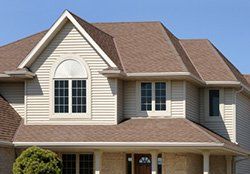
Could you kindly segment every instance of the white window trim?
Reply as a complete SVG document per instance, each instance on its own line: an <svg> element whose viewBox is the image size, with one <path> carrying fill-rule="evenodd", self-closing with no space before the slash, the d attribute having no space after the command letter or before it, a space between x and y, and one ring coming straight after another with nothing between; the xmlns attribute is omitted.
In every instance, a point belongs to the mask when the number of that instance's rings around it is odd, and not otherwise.
<svg viewBox="0 0 250 174"><path fill-rule="evenodd" d="M136 105L137 111L136 115L139 116L144 116L142 117L149 116L158 116L162 117L167 116L171 116L171 82L169 81L160 80L158 81L137 81L136 84L136 99L137 107ZM164 111L156 111L155 108L155 83L157 82L165 82L166 84L166 110ZM141 83L152 83L152 111L141 111Z"/></svg>
<svg viewBox="0 0 250 174"><path fill-rule="evenodd" d="M204 106L205 112L205 121L223 121L224 119L224 88L208 88L204 90L204 105L205 107ZM220 114L219 116L210 116L209 113L209 91L211 90L219 90L220 99L219 97L220 104L219 108Z"/></svg>
<svg viewBox="0 0 250 174"><path fill-rule="evenodd" d="M50 102L50 120L72 120L77 119L86 120L90 120L91 118L91 74L89 68L87 64L80 56L73 54L63 54L65 55L61 55L57 62L52 66L50 73L50 96L49 94ZM69 112L67 113L55 113L54 110L54 80L68 80L69 82ZM87 73L87 78L54 78L54 73L56 69L63 61L69 60L73 60L78 61L85 69ZM86 113L72 113L72 94L71 96L72 90L72 80L86 80Z"/></svg>

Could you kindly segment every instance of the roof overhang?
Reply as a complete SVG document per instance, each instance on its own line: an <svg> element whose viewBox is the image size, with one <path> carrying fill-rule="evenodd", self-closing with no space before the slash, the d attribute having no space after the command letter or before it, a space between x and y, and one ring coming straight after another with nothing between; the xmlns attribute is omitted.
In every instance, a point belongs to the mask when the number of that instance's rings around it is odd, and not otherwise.
<svg viewBox="0 0 250 174"><path fill-rule="evenodd" d="M29 67L35 60L55 36L61 29L67 21L73 22L72 23L85 38L95 49L107 63L110 67L117 67L114 63L100 47L90 36L85 30L76 20L72 15L71 13L66 10L63 13L60 17L53 25L45 35L31 51L26 57L19 65L18 68L23 69L21 68Z"/></svg>
<svg viewBox="0 0 250 174"><path fill-rule="evenodd" d="M4 147L13 146L13 143L8 141L1 141L0 139L0 147Z"/></svg>
<svg viewBox="0 0 250 174"><path fill-rule="evenodd" d="M26 69L19 69L21 70L9 71L5 71L4 73L0 73L0 80L6 80L13 79L13 80L20 79L18 80L23 79L30 79L34 77L35 75L35 74L31 72Z"/></svg>
<svg viewBox="0 0 250 174"><path fill-rule="evenodd" d="M109 148L114 149L112 148L118 149L137 148L146 149L150 149L154 148L161 149L184 148L188 149L211 150L219 150L223 151L237 155L248 156L250 152L240 148L235 149L228 146L223 143L200 142L199 142L13 142L13 145L18 148L22 148L30 146L37 146L51 148L91 148L104 149Z"/></svg>

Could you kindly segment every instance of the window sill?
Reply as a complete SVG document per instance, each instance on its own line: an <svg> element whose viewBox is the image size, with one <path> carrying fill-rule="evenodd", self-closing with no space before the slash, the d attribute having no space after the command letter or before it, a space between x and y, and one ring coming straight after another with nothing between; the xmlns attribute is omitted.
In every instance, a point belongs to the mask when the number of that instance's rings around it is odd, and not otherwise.
<svg viewBox="0 0 250 174"><path fill-rule="evenodd" d="M76 119L82 119L87 120L91 119L91 116L88 114L84 113L72 114L67 113L65 114L55 114L51 115L50 119L52 120L65 119L69 120Z"/></svg>
<svg viewBox="0 0 250 174"><path fill-rule="evenodd" d="M168 112L170 111L138 111L137 114L137 116L147 116L151 117L152 115L152 117L157 116L165 117L169 117L172 115Z"/></svg>

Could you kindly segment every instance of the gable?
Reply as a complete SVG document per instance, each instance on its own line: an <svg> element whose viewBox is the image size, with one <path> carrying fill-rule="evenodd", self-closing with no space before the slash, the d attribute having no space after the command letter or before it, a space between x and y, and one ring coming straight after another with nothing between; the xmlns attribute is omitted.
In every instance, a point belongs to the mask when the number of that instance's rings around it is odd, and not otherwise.
<svg viewBox="0 0 250 174"><path fill-rule="evenodd" d="M86 31L83 27L87 28L91 25L86 22L82 20L83 21L78 21L74 18L72 14L67 11L65 11L61 16L49 30L45 35L39 42L31 51L27 56L20 64L17 68L21 68L30 67L35 60L41 53L61 29L64 27L65 23L71 22L74 26L85 38L101 56L108 64L111 67L117 67L114 63L107 55L104 51ZM108 39L104 40L100 40L100 43L108 41L106 40ZM103 32L99 32L99 34L105 35L105 33ZM112 42L112 38L110 38L111 36L109 38L109 42ZM81 26L79 23L77 22L81 22ZM106 49L107 53L109 49ZM118 58L114 59L117 60L117 59Z"/></svg>
<svg viewBox="0 0 250 174"><path fill-rule="evenodd" d="M26 81L26 107L26 124L40 124L44 123L51 124L58 124L59 121L62 124L93 124L96 122L104 124L114 124L116 116L115 109L116 104L115 96L113 92L116 87L116 80L108 79L98 72L109 67L107 63L98 53L94 48L76 28L71 22L67 22L64 26L43 51L34 62L29 69L37 75L34 79ZM91 118L87 120L83 118L84 119L51 119L51 114L52 98L51 94L52 88L52 78L55 69L64 59L77 59L86 64L86 66L89 70L89 76L91 79L91 100L87 100L91 105Z"/></svg>

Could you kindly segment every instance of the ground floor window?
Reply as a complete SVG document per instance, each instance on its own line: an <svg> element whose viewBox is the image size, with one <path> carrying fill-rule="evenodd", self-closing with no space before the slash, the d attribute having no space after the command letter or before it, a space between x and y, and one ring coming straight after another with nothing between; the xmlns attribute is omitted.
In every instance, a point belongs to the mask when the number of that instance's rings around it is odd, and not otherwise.
<svg viewBox="0 0 250 174"><path fill-rule="evenodd" d="M93 174L93 154L62 154L63 170L63 174Z"/></svg>

